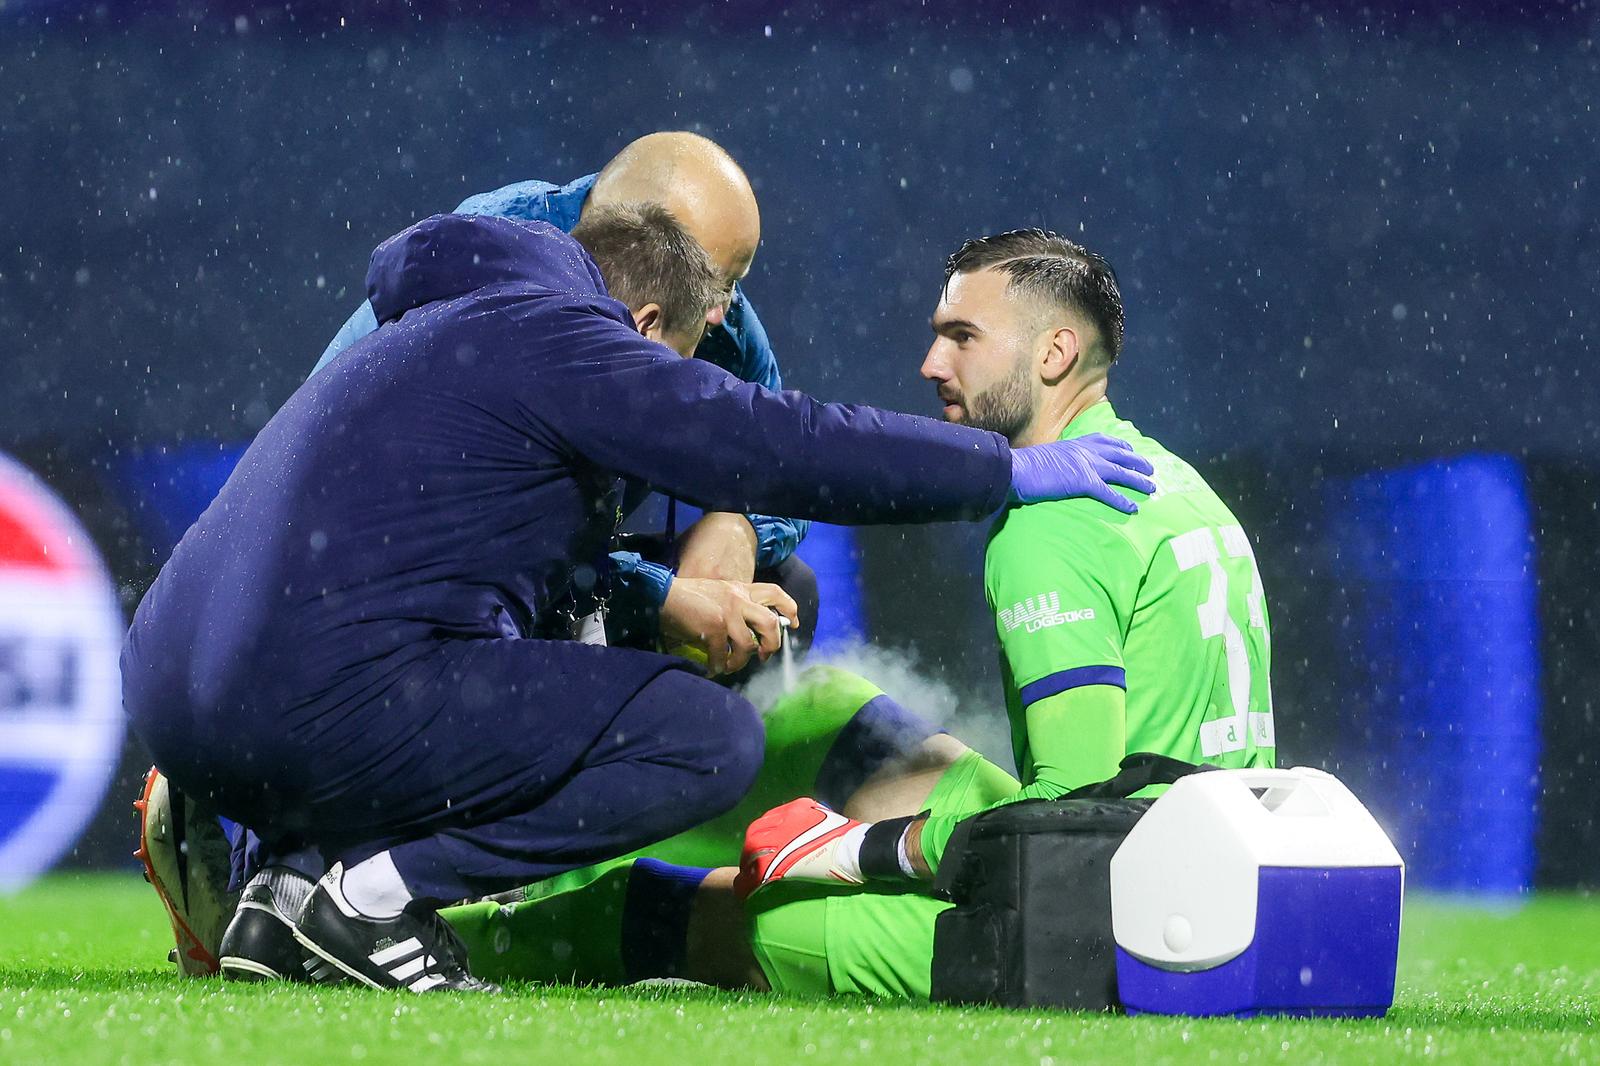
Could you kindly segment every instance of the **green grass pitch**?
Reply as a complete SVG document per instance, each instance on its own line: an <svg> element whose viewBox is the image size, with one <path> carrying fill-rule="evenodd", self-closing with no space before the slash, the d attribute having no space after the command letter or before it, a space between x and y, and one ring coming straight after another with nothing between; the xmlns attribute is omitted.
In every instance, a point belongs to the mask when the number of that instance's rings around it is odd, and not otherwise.
<svg viewBox="0 0 1600 1066"><path fill-rule="evenodd" d="M171 944L157 900L136 877L56 876L0 903L0 1063L159 1063L243 1066L278 1062L527 1063L592 1066L611 1062L693 1066L826 1063L1030 1064L1208 1062L1392 1062L1400 1060L1551 1063L1600 1061L1596 1027L1600 989L1600 901L1567 896L1543 896L1518 909L1495 912L1439 900L1413 900L1406 911L1397 1002L1389 1017L1377 1021L1198 1020L941 1008L855 1000L817 1001L675 989L603 990L515 987L504 997L407 996L346 988L236 987L214 980L181 980L163 957Z"/></svg>

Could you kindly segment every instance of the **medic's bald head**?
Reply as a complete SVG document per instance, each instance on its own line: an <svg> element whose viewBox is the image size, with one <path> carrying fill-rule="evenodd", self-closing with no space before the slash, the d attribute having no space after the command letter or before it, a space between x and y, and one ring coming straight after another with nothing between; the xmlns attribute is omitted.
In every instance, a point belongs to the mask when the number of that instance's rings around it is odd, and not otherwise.
<svg viewBox="0 0 1600 1066"><path fill-rule="evenodd" d="M602 169L584 208L658 203L667 208L705 249L723 283L729 286L747 272L760 240L760 217L755 195L744 172L726 151L706 137L684 131L664 131L647 135L630 143Z"/></svg>

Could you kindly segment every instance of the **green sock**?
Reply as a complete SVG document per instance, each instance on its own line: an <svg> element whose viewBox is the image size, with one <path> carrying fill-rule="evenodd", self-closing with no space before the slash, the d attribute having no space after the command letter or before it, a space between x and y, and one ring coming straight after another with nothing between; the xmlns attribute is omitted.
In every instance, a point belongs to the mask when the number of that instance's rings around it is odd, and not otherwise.
<svg viewBox="0 0 1600 1066"><path fill-rule="evenodd" d="M511 979L550 983L619 984L627 982L623 960L621 932L631 865L626 861L546 880L527 902L513 904L477 903L448 909L441 912L467 945L472 973L487 980Z"/></svg>
<svg viewBox="0 0 1600 1066"><path fill-rule="evenodd" d="M688 925L699 886L710 870L670 864L646 858L609 867L592 879L567 877L564 886L551 886L562 877L544 883L550 890L525 902L502 905L481 903L450 909L443 914L468 945L470 968L479 977L554 983L619 985L651 977L681 976L686 959Z"/></svg>

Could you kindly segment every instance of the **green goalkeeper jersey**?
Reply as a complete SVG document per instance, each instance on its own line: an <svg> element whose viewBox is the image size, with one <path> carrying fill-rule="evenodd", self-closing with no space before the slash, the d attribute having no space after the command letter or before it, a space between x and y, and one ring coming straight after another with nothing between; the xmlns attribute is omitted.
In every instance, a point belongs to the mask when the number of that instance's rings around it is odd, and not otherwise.
<svg viewBox="0 0 1600 1066"><path fill-rule="evenodd" d="M1120 489L1141 507L1131 516L1084 498L1007 508L996 521L986 549L985 588L999 640L1007 710L1022 790L1010 799L1058 796L1075 787L1113 776L1123 755L1141 751L1228 767L1272 765L1274 758L1268 619L1261 580L1249 541L1238 521L1192 466L1117 416L1110 402L1101 400L1073 419L1062 439L1100 432L1125 439L1154 465L1158 491L1151 497ZM935 868L959 815L935 816L922 833L922 851Z"/></svg>
<svg viewBox="0 0 1600 1066"><path fill-rule="evenodd" d="M1063 439L1099 432L1125 439L1155 466L1156 494L1148 498L1124 489L1141 507L1131 516L1084 498L1007 509L991 531L985 559L985 592L995 618L1016 760L1024 784L1036 778L1036 745L1092 743L1092 738L1030 737L1025 712L1042 699L1085 685L1110 685L1125 690L1125 752L1153 752L1189 761L1236 767L1267 764L1274 748L1268 618L1262 583L1249 540L1237 519L1193 467L1116 415L1108 400L1081 412L1064 430Z"/></svg>

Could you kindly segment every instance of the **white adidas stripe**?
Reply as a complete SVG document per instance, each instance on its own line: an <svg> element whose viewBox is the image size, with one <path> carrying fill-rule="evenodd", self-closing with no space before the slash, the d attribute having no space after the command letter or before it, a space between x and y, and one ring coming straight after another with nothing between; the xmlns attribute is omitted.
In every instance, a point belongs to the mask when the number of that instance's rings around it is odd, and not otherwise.
<svg viewBox="0 0 1600 1066"><path fill-rule="evenodd" d="M389 970L390 976L400 983L406 983L425 969L433 961L431 957L421 954Z"/></svg>
<svg viewBox="0 0 1600 1066"><path fill-rule="evenodd" d="M370 960L376 965L382 967L389 963L422 951L422 946L417 938L413 937L369 955Z"/></svg>
<svg viewBox="0 0 1600 1066"><path fill-rule="evenodd" d="M444 978L436 974L428 974L419 978L408 986L409 990L415 993L424 992L433 987L444 982Z"/></svg>

